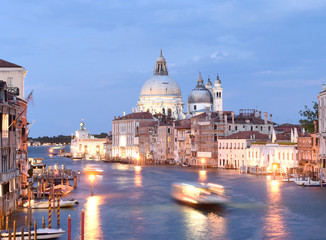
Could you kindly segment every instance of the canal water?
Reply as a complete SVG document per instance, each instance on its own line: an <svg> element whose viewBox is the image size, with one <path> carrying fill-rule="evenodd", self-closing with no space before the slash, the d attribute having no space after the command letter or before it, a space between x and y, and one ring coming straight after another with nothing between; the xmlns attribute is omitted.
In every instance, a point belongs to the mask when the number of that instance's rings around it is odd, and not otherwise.
<svg viewBox="0 0 326 240"><path fill-rule="evenodd" d="M87 176L82 174L78 187L68 197L76 198L79 202L76 208L68 209L61 209L61 227L67 231L67 219L69 214L72 219L72 239L80 239L80 219L81 211L85 210L85 239L195 239L326 239L326 188L301 188L292 183L283 183L270 177L241 174L237 171L229 170L216 170L208 169L206 173L201 173L199 169L171 166L142 166L140 171L135 170L134 165L113 164L96 161L76 160L54 156L50 157L48 153L49 147L29 147L29 157L44 157L46 165L63 164L68 168L81 171L89 163L97 164L103 169L104 175L95 177L94 184L94 196L90 196L91 192L90 182ZM179 204L173 201L170 196L172 182L197 181L216 183L224 185L232 199L232 203L223 209L197 209ZM33 210L33 215L40 226L43 215L48 220L48 210ZM26 209L20 208L13 215L19 224L23 224ZM56 227L56 213L52 212L52 226ZM60 239L68 239L66 234Z"/></svg>

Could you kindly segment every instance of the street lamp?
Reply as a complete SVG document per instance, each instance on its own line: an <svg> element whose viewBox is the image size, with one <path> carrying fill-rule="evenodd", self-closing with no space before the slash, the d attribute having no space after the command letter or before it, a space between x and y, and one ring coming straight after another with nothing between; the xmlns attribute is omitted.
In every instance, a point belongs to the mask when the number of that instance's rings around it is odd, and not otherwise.
<svg viewBox="0 0 326 240"><path fill-rule="evenodd" d="M93 182L95 178L95 176L94 175L90 175L89 178L91 182L91 196L93 196L94 195L93 190Z"/></svg>
<svg viewBox="0 0 326 240"><path fill-rule="evenodd" d="M201 160L202 166L203 171L204 169L205 159L203 157Z"/></svg>

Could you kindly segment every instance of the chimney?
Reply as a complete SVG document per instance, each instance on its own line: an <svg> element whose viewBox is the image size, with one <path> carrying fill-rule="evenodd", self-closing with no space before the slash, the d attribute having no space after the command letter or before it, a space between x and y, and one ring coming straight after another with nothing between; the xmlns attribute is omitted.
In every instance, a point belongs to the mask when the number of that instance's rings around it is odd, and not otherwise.
<svg viewBox="0 0 326 240"><path fill-rule="evenodd" d="M270 114L270 122L272 122L272 114Z"/></svg>
<svg viewBox="0 0 326 240"><path fill-rule="evenodd" d="M234 118L235 114L236 113L232 112L232 124L234 124Z"/></svg>
<svg viewBox="0 0 326 240"><path fill-rule="evenodd" d="M264 124L267 124L267 119L268 113L266 112L264 112Z"/></svg>
<svg viewBox="0 0 326 240"><path fill-rule="evenodd" d="M261 113L263 112L259 111L259 117L261 120Z"/></svg>
<svg viewBox="0 0 326 240"><path fill-rule="evenodd" d="M322 84L322 91L325 91L326 89L326 85L324 84Z"/></svg>
<svg viewBox="0 0 326 240"><path fill-rule="evenodd" d="M316 120L313 121L314 125L314 133L317 133L318 129L317 131L318 125L318 121Z"/></svg>

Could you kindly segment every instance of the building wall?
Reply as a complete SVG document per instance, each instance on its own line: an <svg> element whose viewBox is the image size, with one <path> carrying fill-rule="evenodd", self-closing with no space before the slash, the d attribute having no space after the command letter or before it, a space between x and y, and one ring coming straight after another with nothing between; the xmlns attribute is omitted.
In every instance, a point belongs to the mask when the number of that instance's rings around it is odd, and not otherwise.
<svg viewBox="0 0 326 240"><path fill-rule="evenodd" d="M319 148L320 166L325 173L326 169L326 92L325 85L323 85L322 93L321 91L318 96L319 114L319 137L320 141ZM325 180L325 175L324 178Z"/></svg>
<svg viewBox="0 0 326 240"><path fill-rule="evenodd" d="M249 141L245 139L219 139L218 142L218 167L221 168L234 168L238 169L241 167L245 166L246 162L246 150L249 145Z"/></svg>
<svg viewBox="0 0 326 240"><path fill-rule="evenodd" d="M24 99L24 82L25 76L27 72L24 68L0 68L0 80L6 81L8 87L18 87L19 89L19 98Z"/></svg>

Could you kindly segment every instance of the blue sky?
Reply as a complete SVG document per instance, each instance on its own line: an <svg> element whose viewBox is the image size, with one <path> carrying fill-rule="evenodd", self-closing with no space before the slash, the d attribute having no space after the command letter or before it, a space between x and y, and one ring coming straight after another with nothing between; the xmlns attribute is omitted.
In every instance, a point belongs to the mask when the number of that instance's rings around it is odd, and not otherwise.
<svg viewBox="0 0 326 240"><path fill-rule="evenodd" d="M322 83L326 83L326 1L318 0L268 0L182 1L150 0L132 1L86 0L10 1L0 0L0 58L24 66L28 71L25 83L25 95L34 89L34 105L29 105L28 116L30 122L35 122L30 131L30 137L49 135L72 134L79 126L80 120L84 117L86 128L92 133L109 132L112 127L112 119L116 116L131 112L138 100L142 84L152 75L156 59L161 48L167 61L169 73L180 85L184 103L195 84L200 70L206 82L208 74L214 80L218 72L224 89L224 109L237 112L242 108L256 108L273 114L273 120L278 123L297 123L299 116L298 111L316 99Z"/></svg>

